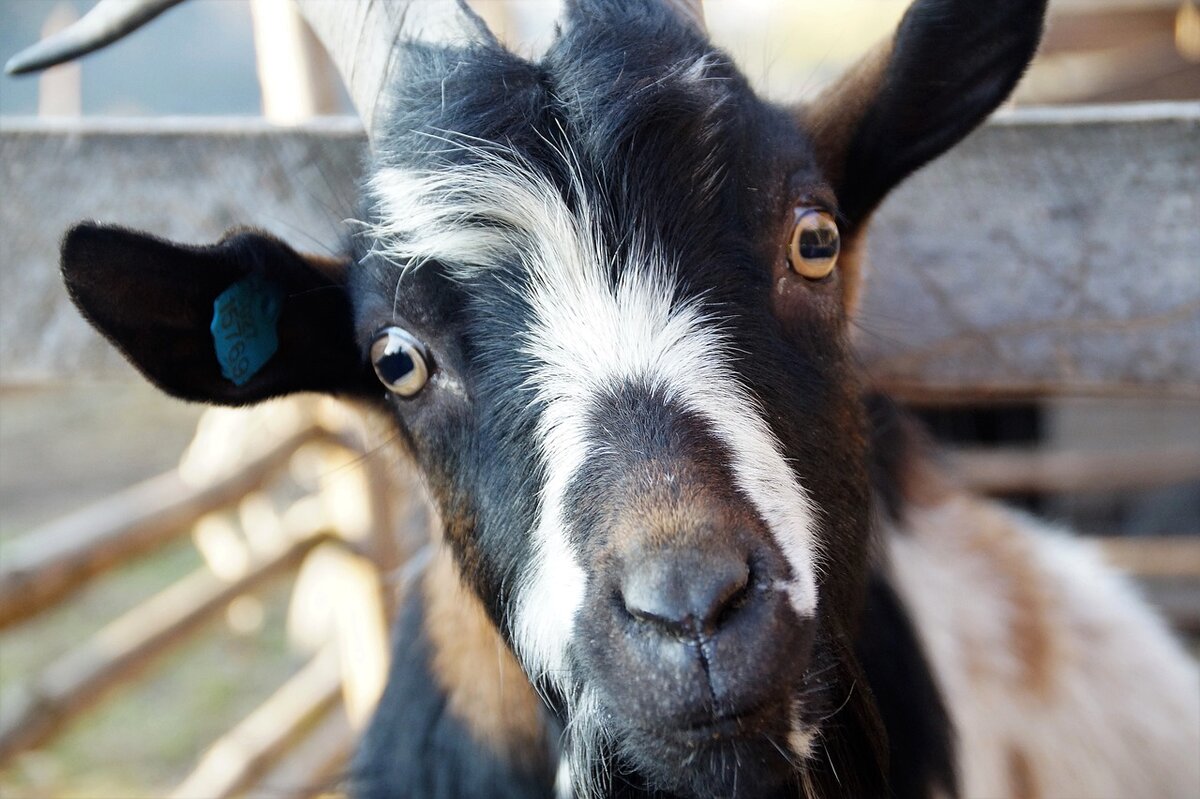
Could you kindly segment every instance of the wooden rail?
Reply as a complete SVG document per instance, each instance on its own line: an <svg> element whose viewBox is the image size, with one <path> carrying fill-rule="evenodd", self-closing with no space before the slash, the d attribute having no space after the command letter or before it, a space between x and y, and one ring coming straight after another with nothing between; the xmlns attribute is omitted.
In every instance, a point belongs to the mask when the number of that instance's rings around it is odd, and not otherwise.
<svg viewBox="0 0 1200 799"><path fill-rule="evenodd" d="M1108 561L1138 579L1141 588L1148 600L1168 618L1175 629L1189 636L1200 636L1200 536L1172 536L1160 537L1104 538L1098 542Z"/></svg>
<svg viewBox="0 0 1200 799"><path fill-rule="evenodd" d="M0 629L28 618L66 598L98 576L132 558L145 555L185 534L195 520L260 488L278 472L301 446L327 434L314 427L299 431L224 479L199 488L189 485L174 471L150 479L29 533L5 547L5 555L0 564Z"/></svg>
<svg viewBox="0 0 1200 799"><path fill-rule="evenodd" d="M209 748L194 771L171 793L171 799L224 799L236 795L260 779L273 763L279 760L296 740L331 715L331 711L345 712L335 707L341 692L341 675L337 655L330 649L325 649L243 721ZM349 734L348 723L342 728ZM292 786L306 784L296 781Z"/></svg>
<svg viewBox="0 0 1200 799"><path fill-rule="evenodd" d="M1121 569L1146 580L1163 580L1182 579L1200 582L1200 536L1160 536L1156 537L1105 538L1099 540L1108 560ZM1200 615L1200 601L1194 610Z"/></svg>
<svg viewBox="0 0 1200 799"><path fill-rule="evenodd" d="M303 445L322 444L312 452L328 464L318 492L293 503L270 535L251 537L247 561L234 571L203 567L137 606L46 667L0 710L0 767L21 752L44 745L81 714L193 636L234 601L325 553L322 579L307 582L312 590L334 595L332 627L321 654L233 731L215 743L176 795L233 796L271 779L276 787L318 786L344 762L356 729L370 711L386 675L386 632L393 586L379 577L379 568L397 574L407 552L394 537L396 484L385 485L380 465L367 456L348 424L346 413L329 401L309 406L258 455L239 454L233 471L208 477L205 485L189 486L175 472L149 481L26 537L0 573L0 618L15 620L59 604L75 590L112 567L146 555L212 511L240 504L269 484ZM360 477L348 473L344 455L329 459L333 451L347 453ZM345 516L349 505L360 509Z"/></svg>
<svg viewBox="0 0 1200 799"><path fill-rule="evenodd" d="M340 781L345 763L350 759L355 739L355 732L341 709L335 707L313 726L303 738L260 774L256 782L262 796L276 797L281 796L298 799L305 796L339 795L334 789Z"/></svg>
<svg viewBox="0 0 1200 799"><path fill-rule="evenodd" d="M1050 451L1035 449L1000 448L948 451L945 456L947 469L967 487L978 492L993 495L1083 493L1129 491L1200 480L1200 451L1188 448L1143 452L1106 452Z"/></svg>
<svg viewBox="0 0 1200 799"><path fill-rule="evenodd" d="M8 708L4 722L0 722L0 765L20 751L37 747L53 736L64 724L94 704L119 683L127 681L160 656L182 642L236 598L295 568L317 544L337 537L323 531L302 538L259 564L242 578L226 584L204 568L183 579L96 633L89 641L44 669L36 683L28 688L25 697Z"/></svg>
<svg viewBox="0 0 1200 799"><path fill-rule="evenodd" d="M1071 394L1200 397L1200 289L1194 253L1200 252L1200 103L1020 110L1000 115L945 157L913 177L877 212L868 256L872 267L856 335L862 357L877 384L909 399L929 401ZM300 248L321 251L338 246L342 220L352 217L363 143L355 122L323 121L283 130L250 119L63 123L8 121L0 136L0 182L11 201L0 205L0 293L8 299L0 323L0 375L11 384L96 376L137 379L115 352L87 328L63 296L56 269L58 239L70 224L85 217L115 222L186 241L213 241L235 223L264 227Z"/></svg>

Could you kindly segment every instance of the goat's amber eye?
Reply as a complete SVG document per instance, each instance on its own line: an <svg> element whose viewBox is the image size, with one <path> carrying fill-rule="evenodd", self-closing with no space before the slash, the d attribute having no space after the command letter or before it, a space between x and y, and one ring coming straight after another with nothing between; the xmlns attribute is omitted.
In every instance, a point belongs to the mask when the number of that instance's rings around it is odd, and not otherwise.
<svg viewBox="0 0 1200 799"><path fill-rule="evenodd" d="M424 348L421 343L405 330L394 326L385 328L378 333L371 346L370 355L377 376L388 390L403 397L412 397L420 391L428 380L429 373Z"/></svg>
<svg viewBox="0 0 1200 799"><path fill-rule="evenodd" d="M840 237L836 223L831 215L825 211L813 209L797 209L789 246L789 263L796 273L810 280L819 280L829 275L835 267L840 249Z"/></svg>

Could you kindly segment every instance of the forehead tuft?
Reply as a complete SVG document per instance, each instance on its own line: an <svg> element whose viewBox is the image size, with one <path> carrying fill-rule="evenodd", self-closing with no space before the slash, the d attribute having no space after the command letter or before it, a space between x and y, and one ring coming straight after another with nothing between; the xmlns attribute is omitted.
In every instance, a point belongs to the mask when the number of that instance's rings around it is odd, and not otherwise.
<svg viewBox="0 0 1200 799"><path fill-rule="evenodd" d="M404 55L412 62L396 98L387 134L378 145L370 218L379 248L402 268L432 260L444 261L458 279L467 279L481 266L520 268L516 252L536 227L543 239L571 228L572 238L590 237L618 263L626 262L632 250L670 253L672 262L694 264L712 260L741 261L758 224L774 210L783 182L778 163L795 143L779 141L797 133L780 112L761 102L726 56L658 3L599 4L573 3L561 35L539 62L527 61L490 42L459 49L413 48ZM432 224L439 224L440 241L431 239ZM567 220L559 212L565 207L574 218ZM395 246L407 236L411 246Z"/></svg>

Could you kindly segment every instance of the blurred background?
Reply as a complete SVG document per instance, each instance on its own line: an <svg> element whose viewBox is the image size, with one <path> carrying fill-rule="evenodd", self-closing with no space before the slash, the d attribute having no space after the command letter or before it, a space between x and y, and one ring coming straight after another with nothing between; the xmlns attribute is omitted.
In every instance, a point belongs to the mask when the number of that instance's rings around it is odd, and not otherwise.
<svg viewBox="0 0 1200 799"><path fill-rule="evenodd" d="M383 499L377 464L394 464L381 435L332 405L316 403L204 417L202 408L167 399L131 376L32 368L16 354L37 346L48 361L78 362L70 348L48 352L41 332L0 326L0 576L9 597L36 592L20 580L22 566L54 562L74 541L77 574L64 578L61 603L48 601L0 621L0 797L141 797L234 795L252 785L331 780L379 681L381 633L333 617L387 618L387 593L411 542L385 542L388 524L425 525L415 487ZM1195 537L1200 531L1200 405L1195 398L1141 394L1132 398L1042 399L996 403L911 401L975 486L1111 542L1113 557L1144 575L1148 590L1186 634L1200 634ZM39 78L0 78L0 133L16 136L39 130L29 116L60 127L81 119L106 124L150 117L261 117L280 126L353 113L343 93L315 51L308 50L307 94L296 100L276 60L281 13L275 0L190 0L113 47ZM1017 107L1200 100L1200 11L1193 0L1055 0L1042 53L1012 100ZM705 5L709 29L762 91L781 102L812 95L893 27L908 4L903 0L712 0ZM0 57L6 58L88 10L91 0L0 0ZM507 39L533 50L551 36L554 2L473 2ZM0 316L24 311L28 264L9 243L26 234L10 213L0 228ZM326 197L321 224L278 220L284 236L299 229L332 247L338 224L352 212L352 196ZM16 175L20 148L5 144L3 174ZM330 129L354 143L354 123L334 123ZM332 595L348 596L341 611L320 605ZM115 192L108 219L126 222ZM364 674L346 676L347 660L363 663ZM4 189L6 206L31 200ZM368 506L368 517L356 517L346 506ZM341 652L340 669L328 665L333 650Z"/></svg>

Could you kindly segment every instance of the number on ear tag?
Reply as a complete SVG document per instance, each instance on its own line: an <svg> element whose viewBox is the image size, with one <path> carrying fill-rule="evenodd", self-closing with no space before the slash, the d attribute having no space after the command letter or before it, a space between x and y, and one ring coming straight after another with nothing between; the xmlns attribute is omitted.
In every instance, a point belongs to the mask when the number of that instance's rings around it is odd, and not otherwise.
<svg viewBox="0 0 1200 799"><path fill-rule="evenodd" d="M274 354L278 347L277 322L282 309L284 294L282 288L256 273L228 287L214 302L214 314L210 328L213 338L216 355L224 377L240 387L248 382Z"/></svg>

